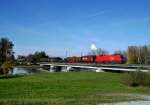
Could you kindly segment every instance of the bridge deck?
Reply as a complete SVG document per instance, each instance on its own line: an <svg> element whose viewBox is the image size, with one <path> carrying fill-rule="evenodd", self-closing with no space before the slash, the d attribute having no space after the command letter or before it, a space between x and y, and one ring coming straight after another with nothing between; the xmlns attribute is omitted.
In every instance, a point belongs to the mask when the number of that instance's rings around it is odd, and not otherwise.
<svg viewBox="0 0 150 105"><path fill-rule="evenodd" d="M149 66L142 66L144 65L140 66L122 65L121 64L117 65L104 65L100 64L102 65L98 64L100 65L94 64L83 64L79 63L81 64L68 63L70 64L66 63L49 63L45 64L39 64L42 66L54 66L61 67L59 66L64 67L78 68L89 69L99 69L105 71L119 71L126 72L137 71L138 69L144 72L148 72Z"/></svg>

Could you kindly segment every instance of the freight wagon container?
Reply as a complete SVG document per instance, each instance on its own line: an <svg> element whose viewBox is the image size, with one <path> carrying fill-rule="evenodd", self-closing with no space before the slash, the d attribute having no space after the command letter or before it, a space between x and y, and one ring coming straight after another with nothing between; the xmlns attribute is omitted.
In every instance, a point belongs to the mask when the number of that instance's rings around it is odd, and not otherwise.
<svg viewBox="0 0 150 105"><path fill-rule="evenodd" d="M81 62L81 57L67 57L69 58L65 58L64 61L70 63L74 63Z"/></svg>
<svg viewBox="0 0 150 105"><path fill-rule="evenodd" d="M95 56L82 56L81 59L82 57L82 62L85 63L93 63L95 60Z"/></svg>

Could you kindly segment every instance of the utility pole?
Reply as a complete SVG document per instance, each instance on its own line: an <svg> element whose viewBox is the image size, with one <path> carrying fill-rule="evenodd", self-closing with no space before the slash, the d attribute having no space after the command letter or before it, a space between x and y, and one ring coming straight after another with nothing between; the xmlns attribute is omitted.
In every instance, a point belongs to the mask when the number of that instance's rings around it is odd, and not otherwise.
<svg viewBox="0 0 150 105"><path fill-rule="evenodd" d="M66 50L65 56L67 59L68 55L68 51Z"/></svg>
<svg viewBox="0 0 150 105"><path fill-rule="evenodd" d="M82 58L83 54L81 51L81 56Z"/></svg>

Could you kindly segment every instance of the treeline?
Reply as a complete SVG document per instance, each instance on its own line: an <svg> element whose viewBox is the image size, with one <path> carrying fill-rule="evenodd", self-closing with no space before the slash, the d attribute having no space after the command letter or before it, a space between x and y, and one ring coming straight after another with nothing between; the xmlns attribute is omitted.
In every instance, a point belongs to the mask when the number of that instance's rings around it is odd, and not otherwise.
<svg viewBox="0 0 150 105"><path fill-rule="evenodd" d="M26 56L22 55L18 55L17 59L16 60L17 62L16 63L24 64L28 63L33 64L37 64L35 63L43 61L44 63L44 61L47 62L49 58L49 57L44 51L38 52L38 51L33 54L30 54Z"/></svg>
<svg viewBox="0 0 150 105"><path fill-rule="evenodd" d="M150 64L150 45L145 45L143 46L129 46L127 52L128 65L129 64Z"/></svg>

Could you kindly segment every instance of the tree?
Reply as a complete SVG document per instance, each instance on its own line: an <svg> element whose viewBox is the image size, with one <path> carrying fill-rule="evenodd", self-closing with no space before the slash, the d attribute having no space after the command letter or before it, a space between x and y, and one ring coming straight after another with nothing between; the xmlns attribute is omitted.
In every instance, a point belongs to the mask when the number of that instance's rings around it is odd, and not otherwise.
<svg viewBox="0 0 150 105"><path fill-rule="evenodd" d="M143 45L145 46L129 46L128 49L128 63L131 64L146 64L150 63L150 46Z"/></svg>
<svg viewBox="0 0 150 105"><path fill-rule="evenodd" d="M14 46L13 43L6 38L1 38L0 41L0 73L2 74L6 73L8 69L9 69L14 57L13 46Z"/></svg>
<svg viewBox="0 0 150 105"><path fill-rule="evenodd" d="M27 62L34 63L36 63L42 61L40 60L44 58L47 59L50 57L43 51L39 52L35 52L34 54L29 54L26 59L27 59Z"/></svg>
<svg viewBox="0 0 150 105"><path fill-rule="evenodd" d="M114 51L114 54L122 54L126 59L127 57L127 52L125 51L118 50Z"/></svg>
<svg viewBox="0 0 150 105"><path fill-rule="evenodd" d="M25 60L26 58L26 56L22 55L18 55L17 58L18 60L21 59Z"/></svg>
<svg viewBox="0 0 150 105"><path fill-rule="evenodd" d="M32 63L36 63L36 62L35 58L33 54L29 54L26 59L27 59L27 62Z"/></svg>
<svg viewBox="0 0 150 105"><path fill-rule="evenodd" d="M91 50L88 54L89 55L104 55L110 53L108 51L100 48L99 48L95 50Z"/></svg>
<svg viewBox="0 0 150 105"><path fill-rule="evenodd" d="M137 55L137 47L135 46L129 46L128 49L127 53L128 59L128 64L136 64L138 60Z"/></svg>
<svg viewBox="0 0 150 105"><path fill-rule="evenodd" d="M5 61L1 66L1 71L2 69L1 73L6 75L8 72L8 71L12 66L12 62L10 61Z"/></svg>
<svg viewBox="0 0 150 105"><path fill-rule="evenodd" d="M149 64L150 64L150 45L148 46L147 47L148 52L147 55L146 62L144 63Z"/></svg>

